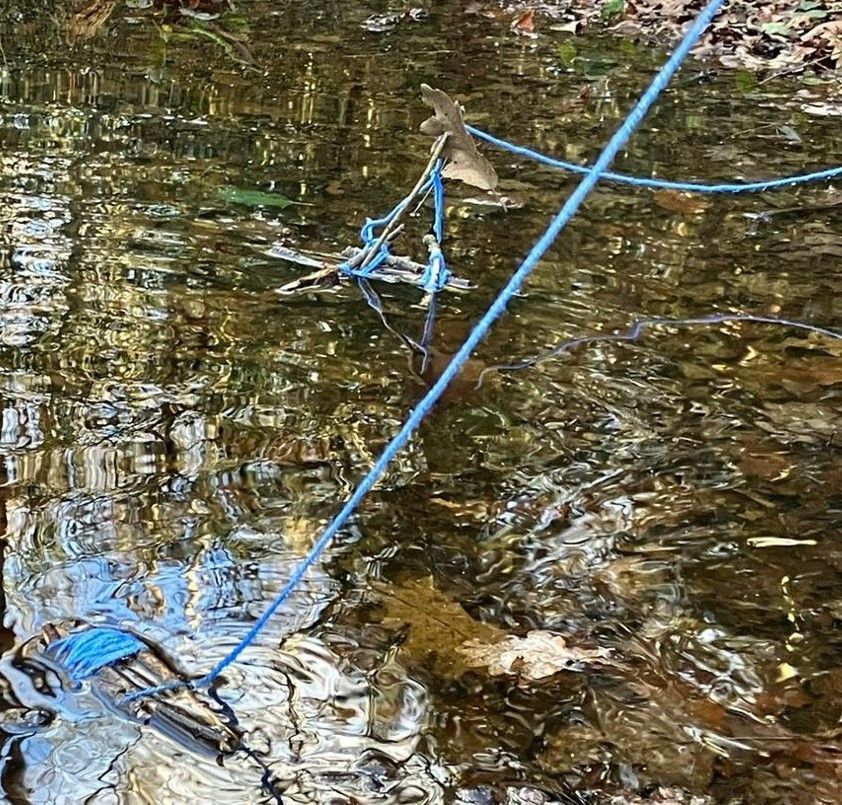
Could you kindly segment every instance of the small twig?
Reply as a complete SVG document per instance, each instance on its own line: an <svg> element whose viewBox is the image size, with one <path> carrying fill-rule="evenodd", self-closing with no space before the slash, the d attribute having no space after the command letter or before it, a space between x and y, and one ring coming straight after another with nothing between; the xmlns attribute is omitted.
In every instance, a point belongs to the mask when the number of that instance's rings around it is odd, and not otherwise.
<svg viewBox="0 0 842 805"><path fill-rule="evenodd" d="M427 190L419 200L414 209L411 215L416 215L428 198L433 191L431 186Z"/></svg>
<svg viewBox="0 0 842 805"><path fill-rule="evenodd" d="M817 57L795 65L790 67L784 68L776 72L771 73L763 79L759 81L756 86L760 87L776 79L799 72L805 71L807 67L811 67L821 60L821 57Z"/></svg>
<svg viewBox="0 0 842 805"><path fill-rule="evenodd" d="M577 347L600 343L638 342L642 337L645 330L654 327L668 327L679 328L743 322L795 328L842 341L842 333L800 321L764 315L716 313L706 316L677 319L662 317L641 318L635 321L627 330L611 333L595 333L565 340L550 349L532 357L511 364L490 366L482 370L477 381L476 388L481 388L487 374L494 372L512 372L533 367L564 352L568 352Z"/></svg>
<svg viewBox="0 0 842 805"><path fill-rule="evenodd" d="M443 134L435 142L429 162L413 188L404 200L394 216L385 227L378 239L350 262L348 267L355 268L363 268L371 262L382 246L390 237L399 220L411 203L419 194L423 186L432 172L444 148L448 134Z"/></svg>

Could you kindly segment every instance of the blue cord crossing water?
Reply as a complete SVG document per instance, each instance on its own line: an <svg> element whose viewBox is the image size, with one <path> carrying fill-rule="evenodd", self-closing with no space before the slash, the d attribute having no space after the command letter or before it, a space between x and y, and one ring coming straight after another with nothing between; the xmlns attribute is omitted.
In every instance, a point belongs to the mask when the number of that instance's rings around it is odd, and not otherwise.
<svg viewBox="0 0 842 805"><path fill-rule="evenodd" d="M760 192L812 182L827 180L842 176L842 165L815 172L787 177L751 182L729 183L706 183L664 180L623 174L606 171L601 178L638 187L710 194L732 194ZM471 126L466 126L467 130L479 139L514 154L554 168L585 175L591 171L590 167L555 158L529 148L516 145Z"/></svg>
<svg viewBox="0 0 842 805"><path fill-rule="evenodd" d="M243 638L207 675L191 683L181 682L151 688L132 694L133 699L189 684L198 687L212 684L251 645L280 607L284 604L362 501L429 413L475 349L485 336L561 232L570 221L677 70L725 0L710 0L688 31L684 38L609 142L595 163L532 248L434 384L411 412L403 425L340 510L293 572L281 590Z"/></svg>

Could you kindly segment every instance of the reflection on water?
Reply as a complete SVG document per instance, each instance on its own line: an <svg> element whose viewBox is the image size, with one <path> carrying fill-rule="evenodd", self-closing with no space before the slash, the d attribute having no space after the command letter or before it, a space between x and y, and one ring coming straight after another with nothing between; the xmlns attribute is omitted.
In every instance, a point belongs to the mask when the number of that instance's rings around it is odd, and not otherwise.
<svg viewBox="0 0 842 805"><path fill-rule="evenodd" d="M840 598L840 349L815 337L741 323L707 331L651 333L641 344L598 346L474 388L481 368L534 353L572 333L623 326L639 315L698 315L715 309L778 313L839 327L839 207L754 220L746 214L822 201L824 188L692 205L679 198L606 187L598 191L470 367L324 559L217 690L252 753L227 756L222 765L114 712L88 688L72 691L33 647L44 624L77 620L124 625L152 640L187 673L204 673L243 636L418 397L424 384L407 370L407 356L354 289L281 298L272 291L300 271L265 255L275 241L330 251L351 242L364 215L385 212L427 160L417 85L426 80L465 100L473 121L504 136L574 159L591 159L645 81L654 59L614 40L587 42L555 31L527 41L454 1L437 4L432 15L374 34L360 24L383 5L254 1L217 20L164 17L148 3L102 4L66 38L62 18L15 7L0 29L6 64L0 67L0 524L4 525L5 654L0 662L0 776L12 802L273 802L265 773L288 802L832 802L839 784ZM680 177L765 177L842 162L834 119L805 116L787 83L752 84L723 71L704 84L691 66L623 156L624 170ZM507 211L463 202L469 193L452 187L447 252L455 271L478 284L476 293L443 297L434 343L434 368L449 356L571 186L570 178L487 151L501 177L501 191L523 205ZM611 649L612 664L530 682L466 667L456 659L463 642L536 629L557 630L573 644ZM391 286L382 291L392 326L417 333L424 320L415 289ZM280 193L303 204L282 210L233 204L218 191L229 186ZM797 131L800 143L766 126L770 120Z"/></svg>

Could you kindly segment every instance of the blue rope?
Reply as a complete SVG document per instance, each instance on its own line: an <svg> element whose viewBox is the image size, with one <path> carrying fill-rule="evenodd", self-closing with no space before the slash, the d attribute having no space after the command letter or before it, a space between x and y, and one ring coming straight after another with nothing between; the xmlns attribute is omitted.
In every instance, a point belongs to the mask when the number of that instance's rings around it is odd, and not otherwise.
<svg viewBox="0 0 842 805"><path fill-rule="evenodd" d="M439 244L443 243L444 237L444 186L442 176L444 161L439 159L434 168L431 176L434 196L434 216L433 229L436 239Z"/></svg>
<svg viewBox="0 0 842 805"><path fill-rule="evenodd" d="M441 247L444 237L444 215L445 211L444 198L444 186L442 176L443 160L438 160L431 175L434 201L433 235L436 243L429 245L430 253L427 265L419 283L427 294L434 294L440 291L446 286L450 274Z"/></svg>
<svg viewBox="0 0 842 805"><path fill-rule="evenodd" d="M444 186L442 176L444 161L440 159L436 163L429 178L424 182L418 192L419 196L432 189L434 200L434 211L433 230L437 245L431 251L427 265L419 283L426 293L435 293L442 290L447 284L450 274L441 249L444 235ZM369 249L376 243L378 236L377 231L387 226L399 215L403 212L411 201L411 196L403 198L385 217L377 219L367 219L360 232L364 250ZM360 279L368 278L390 258L389 244L383 243L375 257L362 267L354 266L352 257L341 263L338 269L343 275Z"/></svg>
<svg viewBox="0 0 842 805"><path fill-rule="evenodd" d="M292 573L285 585L237 645L205 676L189 683L184 681L139 691L130 697L135 699L189 684L198 687L212 684L251 645L278 610L288 599L357 508L363 499L385 472L396 455L407 443L498 318L504 313L508 304L578 210L687 56L689 52L725 0L711 0L688 30L680 44L655 77L650 85L606 146L594 165L568 199L474 328L435 383L423 397L337 514Z"/></svg>
<svg viewBox="0 0 842 805"><path fill-rule="evenodd" d="M138 638L131 634L111 627L95 626L68 635L50 644L47 649L64 667L70 679L77 684L86 678L93 675L105 666L130 658L146 648L145 644Z"/></svg>
<svg viewBox="0 0 842 805"><path fill-rule="evenodd" d="M532 367L561 353L588 344L611 342L636 342L641 338L646 328L659 326L670 327L688 327L737 322L745 322L776 325L803 330L842 341L842 333L804 322L783 318L749 314L731 314L723 313L699 317L676 319L664 317L645 318L636 320L628 330L617 333L604 334L600 333L568 339L533 357L511 364L491 366L483 370L477 382L477 388L481 387L487 372L517 371Z"/></svg>
<svg viewBox="0 0 842 805"><path fill-rule="evenodd" d="M842 175L842 166L816 172L788 177L753 182L708 184L704 183L662 180L633 176L605 171L603 178L632 186L711 194L720 193L734 194L748 192L759 192L806 183L832 179ZM476 137L502 149L548 166L584 175L590 172L591 168L551 157L526 147L515 145L472 126L466 126L467 130Z"/></svg>

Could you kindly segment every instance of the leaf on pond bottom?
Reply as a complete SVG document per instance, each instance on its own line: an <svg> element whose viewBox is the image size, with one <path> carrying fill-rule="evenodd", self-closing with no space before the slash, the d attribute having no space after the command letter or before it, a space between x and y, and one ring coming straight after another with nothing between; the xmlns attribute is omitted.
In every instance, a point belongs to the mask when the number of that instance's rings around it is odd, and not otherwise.
<svg viewBox="0 0 842 805"><path fill-rule="evenodd" d="M703 214L710 206L709 201L690 194L669 190L658 190L653 192L653 196L659 207L671 212L676 212L688 216L695 216Z"/></svg>
<svg viewBox="0 0 842 805"><path fill-rule="evenodd" d="M217 193L220 198L227 203L241 204L247 206L264 206L282 209L289 206L301 204L278 193L270 193L254 190L239 188L227 185L218 188Z"/></svg>
<svg viewBox="0 0 842 805"><path fill-rule="evenodd" d="M504 640L491 644L476 640L467 641L458 649L470 667L488 667L489 674L496 675L515 674L528 681L536 681L563 671L580 671L584 665L604 663L611 656L606 648L586 649L568 645L563 637L544 630L533 630L524 637L510 636Z"/></svg>
<svg viewBox="0 0 842 805"><path fill-rule="evenodd" d="M399 585L376 587L377 591L383 595L382 605L384 612L382 624L387 627L398 627L407 628L406 636L401 647L401 652L416 661L431 660L436 671L451 678L458 678L471 667L464 659L458 648L467 642L475 641L483 645L490 645L506 634L497 627L477 620L470 616L460 604L435 588L431 577L424 579L413 579Z"/></svg>

